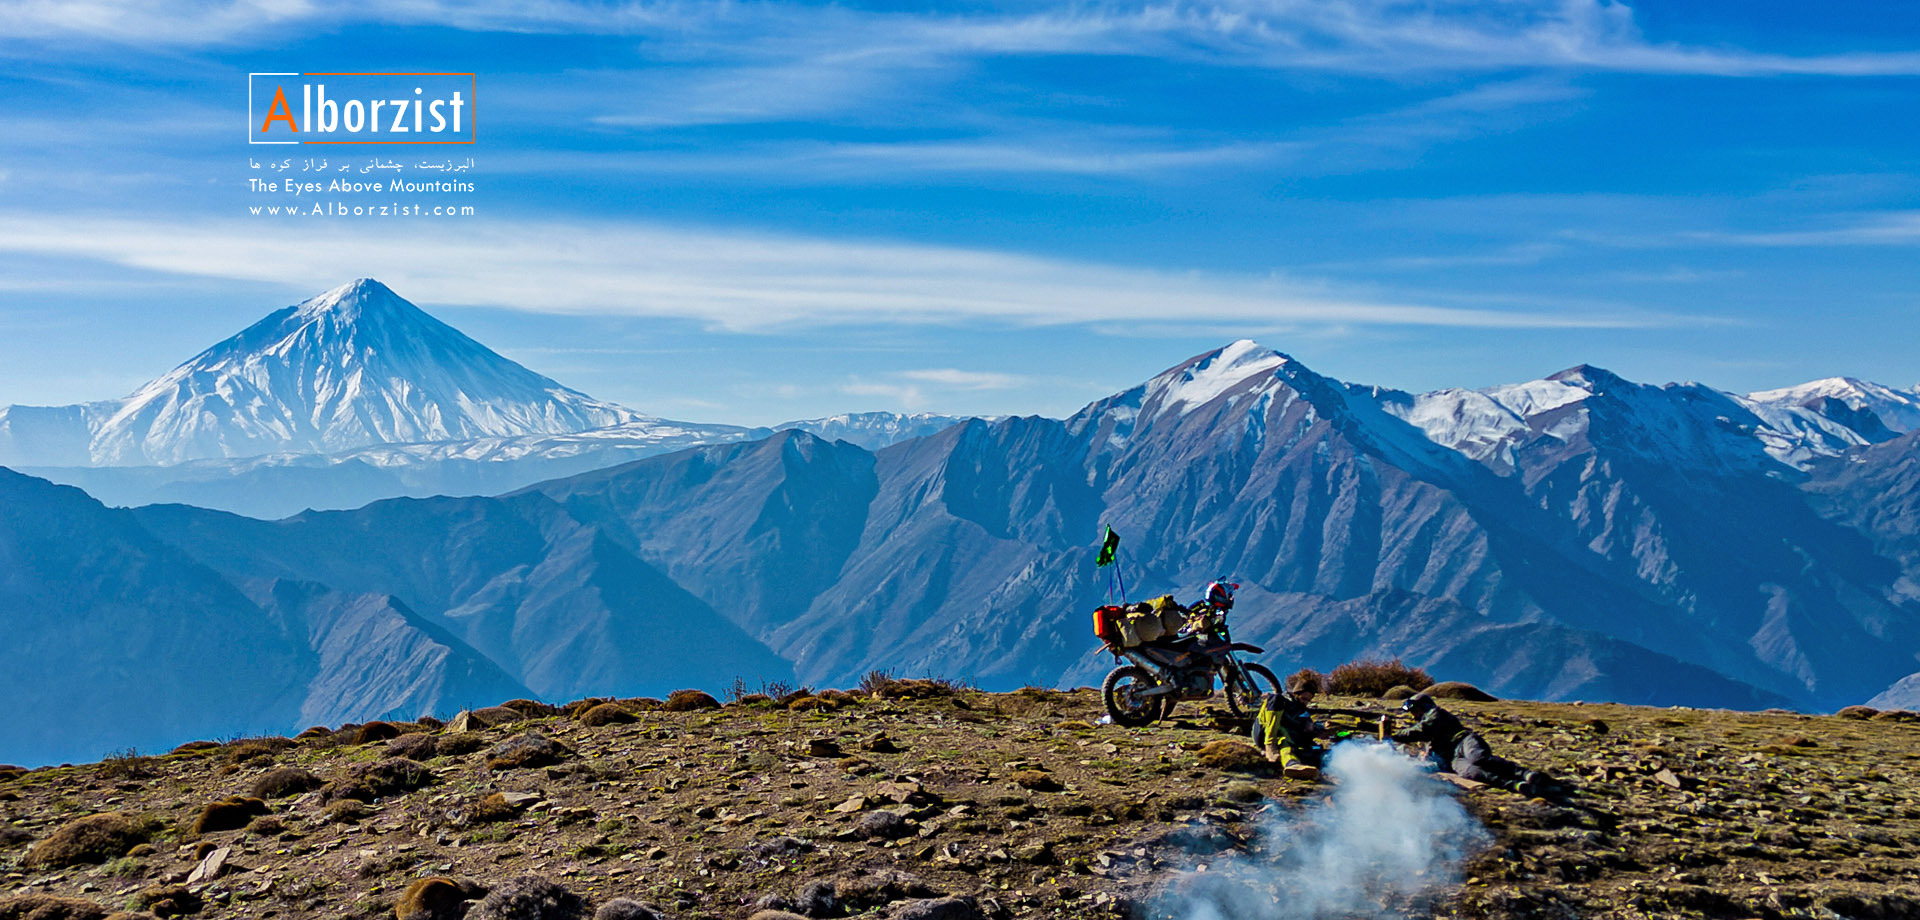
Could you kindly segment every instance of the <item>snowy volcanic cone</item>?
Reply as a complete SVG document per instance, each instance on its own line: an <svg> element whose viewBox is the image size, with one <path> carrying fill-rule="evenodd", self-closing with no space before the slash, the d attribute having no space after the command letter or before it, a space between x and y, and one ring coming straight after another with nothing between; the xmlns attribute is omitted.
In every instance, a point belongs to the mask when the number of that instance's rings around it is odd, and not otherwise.
<svg viewBox="0 0 1920 920"><path fill-rule="evenodd" d="M579 432L646 418L624 407L593 399L507 359L414 306L377 281L363 278L272 314L148 384L118 404L108 404L91 441L93 462L102 465L168 464L200 459L252 456L272 452L331 452L372 445Z"/></svg>

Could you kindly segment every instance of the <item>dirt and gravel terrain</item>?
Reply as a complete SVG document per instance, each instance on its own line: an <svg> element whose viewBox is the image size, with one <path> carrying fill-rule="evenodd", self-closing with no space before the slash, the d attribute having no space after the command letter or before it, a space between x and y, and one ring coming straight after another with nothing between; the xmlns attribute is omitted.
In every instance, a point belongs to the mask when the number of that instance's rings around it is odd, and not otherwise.
<svg viewBox="0 0 1920 920"><path fill-rule="evenodd" d="M713 709L708 698L583 702L559 711L524 702L437 721L309 730L297 739L243 739L33 771L0 769L0 920L170 916L286 918L394 917L538 920L655 917L689 920L808 917L1005 918L1186 917L1155 891L1210 869L1259 865L1285 849L1289 820L1325 797L1334 783L1289 780L1268 772L1219 710L1187 703L1171 722L1133 730L1103 724L1096 691L988 693L908 681L868 693L746 699ZM1447 705L1507 756L1576 782L1580 794L1561 804L1487 788L1455 792L1489 832L1433 899L1384 904L1386 912L1451 917L1915 917L1920 911L1920 729L1907 713L1816 716L1600 705L1450 701ZM1393 712L1389 701L1323 697L1321 705Z"/></svg>

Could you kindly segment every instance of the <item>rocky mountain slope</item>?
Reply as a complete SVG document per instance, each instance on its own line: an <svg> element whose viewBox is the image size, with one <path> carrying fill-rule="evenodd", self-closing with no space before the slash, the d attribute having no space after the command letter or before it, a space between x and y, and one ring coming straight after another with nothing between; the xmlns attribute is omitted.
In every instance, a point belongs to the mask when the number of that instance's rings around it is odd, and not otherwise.
<svg viewBox="0 0 1920 920"><path fill-rule="evenodd" d="M502 574L478 583L446 585L457 600L432 595L414 601L366 586L378 572L321 581L273 574L242 577L204 567L162 540L133 512L106 508L80 491L0 469L0 611L7 633L0 693L29 709L0 728L0 749L12 761L32 764L93 757L121 747L164 750L186 737L290 731L314 722L409 715L543 692L563 696L584 686L624 693L659 692L685 684L718 686L742 674L791 675L784 662L640 562L579 525L543 519L544 508L475 516L462 532L421 535L422 545L406 558L393 555L402 535L379 527L345 536L361 554L351 565L404 558L442 573L457 569L462 553L502 559ZM586 612L580 607L604 594L611 602ZM232 516L234 524L264 528L275 526ZM171 509L153 507L140 513L163 519ZM281 552L302 553L298 544L282 544Z"/></svg>
<svg viewBox="0 0 1920 920"><path fill-rule="evenodd" d="M1506 694L1759 707L1784 701L1830 708L1864 700L1914 669L1920 622L1901 556L1869 539L1814 496L1824 482L1777 455L1775 434L1737 398L1692 386L1645 387L1587 367L1538 383L1484 450L1462 450L1417 397L1325 379L1282 355L1245 343L1197 358L1063 421L1032 418L969 422L871 454L815 448L790 435L781 447L708 448L533 487L596 522L795 661L804 679L836 683L883 665L969 676L992 685L1089 680L1098 673L1079 614L1106 596L1101 576L1085 563L1091 535L1104 523L1124 533L1128 576L1136 594L1191 590L1222 573L1244 581L1240 637L1271 647L1276 668L1373 655L1409 655L1453 668ZM810 577L796 577L784 547L810 546ZM721 514L758 528L759 540L710 522ZM1872 485L1838 504L1873 508ZM794 519L764 515L774 506L810 509ZM1868 451L1895 458L1908 442L1894 441Z"/></svg>
<svg viewBox="0 0 1920 920"><path fill-rule="evenodd" d="M879 667L968 678L991 688L1092 683L1107 666L1087 632L1086 611L1109 596L1107 576L1087 563L1102 524L1123 533L1122 567L1134 596L1192 592L1221 574L1243 582L1235 636L1266 647L1265 662L1282 671L1363 657L1403 657L1517 697L1824 710L1867 700L1920 669L1920 544L1911 511L1916 444L1893 395L1735 396L1696 385L1645 386L1589 366L1514 386L1416 395L1340 382L1248 341L1182 363L1067 418L972 419L874 451L796 431L658 455L489 498L400 500L267 522L181 506L144 507L124 517L190 570L252 600L276 582L314 586L343 611L391 607L445 633L540 698L655 692L665 683L718 687L735 678L846 684ZM24 519L16 527L87 559L88 539ZM157 592L138 615L167 621L193 617L195 605ZM102 660L94 671L129 680L156 657ZM375 686L404 686L408 675L365 672Z"/></svg>
<svg viewBox="0 0 1920 920"><path fill-rule="evenodd" d="M551 500L532 495L505 499L406 499L379 503L357 512L315 512L271 523L177 506L156 506L132 512L142 524L194 550L235 580L294 579L325 584L352 593L388 593L493 661L544 699L560 699L593 693L641 694L687 685L720 686L736 677L773 680L791 679L790 665L621 545L601 528L576 519Z"/></svg>
<svg viewBox="0 0 1920 920"><path fill-rule="evenodd" d="M1547 802L1488 788L1462 791L1418 775L1350 772L1320 783L1281 779L1212 723L1222 714L1190 707L1177 722L1134 731L1093 724L1100 707L1091 691L988 693L879 681L873 693L753 697L716 710L685 696L670 712L645 699L551 710L525 703L473 713L445 726L433 722L316 728L296 740L261 738L186 746L171 754L25 772L0 770L0 915L97 919L116 909L154 916L571 920L599 917L735 920L776 908L806 918L868 916L904 920L1252 919L1306 899L1340 915L1482 918L1677 916L1780 919L1905 917L1920 909L1920 862L1903 842L1920 831L1920 771L1910 714L1852 711L1845 717L1513 702L1451 704L1501 752L1577 784L1575 797ZM1395 827L1423 854L1461 849L1459 861L1422 859L1419 880L1369 877L1368 825ZM1333 847L1351 889L1299 875L1302 839ZM1471 816L1442 840L1426 816L1457 797ZM1385 712L1380 700L1322 700ZM60 829L82 823L95 832L84 840Z"/></svg>

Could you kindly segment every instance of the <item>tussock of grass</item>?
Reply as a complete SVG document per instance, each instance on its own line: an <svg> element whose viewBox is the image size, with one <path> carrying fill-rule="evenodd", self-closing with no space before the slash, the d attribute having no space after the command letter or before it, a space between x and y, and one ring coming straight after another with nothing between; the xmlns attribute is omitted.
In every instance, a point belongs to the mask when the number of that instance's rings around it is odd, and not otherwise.
<svg viewBox="0 0 1920 920"><path fill-rule="evenodd" d="M1260 752L1251 745L1237 740L1222 739L1206 743L1198 753L1198 761L1201 766L1215 770L1245 772L1263 769L1267 766L1267 762Z"/></svg>
<svg viewBox="0 0 1920 920"><path fill-rule="evenodd" d="M465 902L469 896L468 892L452 879L440 875L416 880L407 887L395 905L394 913L397 920L438 920L461 917L465 911Z"/></svg>
<svg viewBox="0 0 1920 920"><path fill-rule="evenodd" d="M1378 698L1394 687L1403 685L1418 691L1433 686L1435 682L1424 670L1406 665L1399 658L1389 660L1362 660L1345 663L1335 668L1326 677L1326 690L1332 694Z"/></svg>
<svg viewBox="0 0 1920 920"><path fill-rule="evenodd" d="M539 732L527 732L509 739L496 746L490 753L487 763L488 769L497 770L538 767L556 764L571 753L568 749Z"/></svg>
<svg viewBox="0 0 1920 920"><path fill-rule="evenodd" d="M29 851L22 862L24 866L53 869L82 864L100 864L124 856L134 847L149 840L157 829L157 822L116 812L85 817L64 825Z"/></svg>
<svg viewBox="0 0 1920 920"><path fill-rule="evenodd" d="M684 689L672 692L661 708L668 712L680 712L717 709L721 706L713 696L703 691L692 689Z"/></svg>
<svg viewBox="0 0 1920 920"><path fill-rule="evenodd" d="M1328 676L1310 667L1304 667L1288 676L1283 687L1290 693L1299 692L1310 692L1316 694L1328 693Z"/></svg>
<svg viewBox="0 0 1920 920"><path fill-rule="evenodd" d="M314 774L298 767L284 767L269 771L255 778L249 788L251 795L264 799L282 798L318 789L324 783Z"/></svg>
<svg viewBox="0 0 1920 920"><path fill-rule="evenodd" d="M610 702L604 703L587 710L578 717L582 724L593 727L598 727L613 724L625 724L639 721L639 717L622 704Z"/></svg>
<svg viewBox="0 0 1920 920"><path fill-rule="evenodd" d="M254 818L269 813L264 801L259 798L240 796L231 796L205 805L188 832L195 837L214 832L245 828Z"/></svg>
<svg viewBox="0 0 1920 920"><path fill-rule="evenodd" d="M279 737L257 737L236 740L224 746L221 757L229 766L240 767L269 764L275 761L280 753L295 746L295 740Z"/></svg>

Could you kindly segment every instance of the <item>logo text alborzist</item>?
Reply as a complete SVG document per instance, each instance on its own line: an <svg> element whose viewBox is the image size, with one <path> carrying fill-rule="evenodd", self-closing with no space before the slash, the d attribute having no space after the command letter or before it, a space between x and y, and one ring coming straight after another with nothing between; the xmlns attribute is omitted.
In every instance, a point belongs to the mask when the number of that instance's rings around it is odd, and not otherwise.
<svg viewBox="0 0 1920 920"><path fill-rule="evenodd" d="M249 73L249 144L475 144L474 99L477 77L470 73Z"/></svg>

